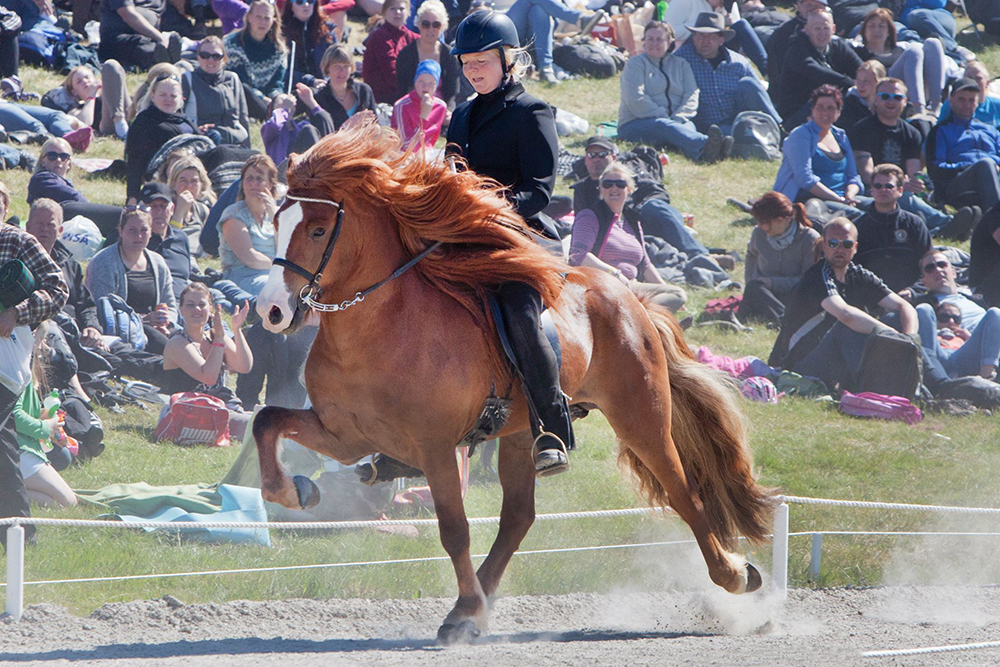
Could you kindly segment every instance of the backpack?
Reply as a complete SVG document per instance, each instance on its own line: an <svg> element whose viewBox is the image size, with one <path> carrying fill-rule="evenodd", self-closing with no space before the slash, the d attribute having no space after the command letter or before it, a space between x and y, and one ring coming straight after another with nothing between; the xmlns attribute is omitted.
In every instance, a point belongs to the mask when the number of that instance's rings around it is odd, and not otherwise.
<svg viewBox="0 0 1000 667"><path fill-rule="evenodd" d="M557 46L552 53L554 63L568 72L595 78L609 78L615 76L624 66L625 58L614 48L607 44L590 39L579 43Z"/></svg>
<svg viewBox="0 0 1000 667"><path fill-rule="evenodd" d="M909 336L887 327L880 327L871 333L866 340L861 359L859 372L851 389L857 392L871 392L893 396L900 396L910 399L915 397L922 378L922 356L921 347Z"/></svg>
<svg viewBox="0 0 1000 667"><path fill-rule="evenodd" d="M887 395L871 392L863 392L855 395L845 390L841 398L840 410L846 414L858 417L875 418L896 421L903 421L910 425L922 421L922 414L919 408L913 405L909 399L898 396Z"/></svg>
<svg viewBox="0 0 1000 667"><path fill-rule="evenodd" d="M148 342L143 326L142 320L138 313L117 294L110 294L97 299L97 315L104 335L114 335L137 350L144 350Z"/></svg>
<svg viewBox="0 0 1000 667"><path fill-rule="evenodd" d="M781 131L774 119L769 115L759 111L743 111L736 116L732 129L732 135L734 140L731 155L738 158L771 161L780 160L782 156L781 149Z"/></svg>
<svg viewBox="0 0 1000 667"><path fill-rule="evenodd" d="M219 447L226 447L230 446L229 413L221 399L205 394L194 392L185 392L172 395L168 405L164 408L153 434L154 441L158 442L168 440L180 445L205 445Z"/></svg>

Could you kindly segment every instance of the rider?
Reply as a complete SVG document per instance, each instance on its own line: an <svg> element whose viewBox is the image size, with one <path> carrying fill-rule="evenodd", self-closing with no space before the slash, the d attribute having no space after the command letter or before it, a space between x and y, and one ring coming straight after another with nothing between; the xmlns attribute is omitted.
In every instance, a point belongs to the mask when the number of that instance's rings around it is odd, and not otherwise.
<svg viewBox="0 0 1000 667"><path fill-rule="evenodd" d="M478 95L455 108L448 132L448 152L463 156L471 169L508 187L508 195L518 214L540 233L559 239L540 213L548 205L554 187L558 150L557 134L552 109L548 104L526 93L518 78L524 73L527 54L520 47L515 25L505 14L489 9L472 13L459 24L452 53L460 59L465 75ZM499 285L497 295L502 315L523 379L523 388L533 414L532 427L535 438L535 464L537 476L554 475L568 469L567 446L572 447L572 433L567 400L560 387L558 365L555 354L540 325L541 295L524 283L510 282Z"/></svg>

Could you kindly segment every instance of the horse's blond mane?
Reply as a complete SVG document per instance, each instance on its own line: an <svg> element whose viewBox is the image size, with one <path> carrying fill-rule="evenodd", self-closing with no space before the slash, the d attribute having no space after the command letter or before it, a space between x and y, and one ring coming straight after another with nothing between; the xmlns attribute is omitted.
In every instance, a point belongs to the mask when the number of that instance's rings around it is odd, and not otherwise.
<svg viewBox="0 0 1000 667"><path fill-rule="evenodd" d="M396 221L401 244L412 257L439 240L443 245L414 267L421 277L465 307L485 333L496 362L500 359L485 295L501 283L511 281L526 282L539 292L546 304L553 304L561 291L566 264L545 250L524 233L527 227L504 197L501 186L466 169L454 172L448 164L432 163L411 152L403 152L396 133L371 121L344 128L326 137L288 167L288 190L298 196L344 200L347 218L356 210L383 209Z"/></svg>

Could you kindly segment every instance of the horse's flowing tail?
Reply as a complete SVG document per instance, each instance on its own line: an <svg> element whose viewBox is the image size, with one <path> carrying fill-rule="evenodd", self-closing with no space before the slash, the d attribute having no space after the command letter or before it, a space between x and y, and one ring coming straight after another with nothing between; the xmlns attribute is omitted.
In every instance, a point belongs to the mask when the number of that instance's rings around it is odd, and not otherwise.
<svg viewBox="0 0 1000 667"><path fill-rule="evenodd" d="M774 491L758 484L747 440L745 420L732 387L720 372L697 361L684 340L682 331L668 310L644 301L648 315L658 330L667 359L671 400L671 435L689 481L694 481L713 529L728 549L735 550L737 533L756 543L762 543L769 535L773 505L770 497ZM640 489L652 504L662 506L670 505L666 491L652 473L630 449L622 447L619 454L619 463L628 467L637 479Z"/></svg>

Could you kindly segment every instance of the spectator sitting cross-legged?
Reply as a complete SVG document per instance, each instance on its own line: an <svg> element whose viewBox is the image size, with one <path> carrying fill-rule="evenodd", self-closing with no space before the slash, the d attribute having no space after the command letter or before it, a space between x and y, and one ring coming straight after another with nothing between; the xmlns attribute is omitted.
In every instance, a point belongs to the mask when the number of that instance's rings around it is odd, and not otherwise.
<svg viewBox="0 0 1000 667"><path fill-rule="evenodd" d="M698 131L694 122L699 106L699 93L691 66L687 61L674 54L669 53L673 42L673 29L667 23L652 21L646 25L643 36L643 53L630 57L620 77L620 102L618 114L618 136L624 141L648 144L659 149L669 146L678 149L691 160L710 163L719 159L725 147L731 149L732 139L726 140L720 128L710 127L706 135Z"/></svg>
<svg viewBox="0 0 1000 667"><path fill-rule="evenodd" d="M224 44L228 60L227 69L236 73L243 85L250 117L260 121L268 119L266 113L272 97L282 92L287 73L286 58L287 47L281 37L281 20L273 3L268 0L252 0L242 28L226 35Z"/></svg>
<svg viewBox="0 0 1000 667"><path fill-rule="evenodd" d="M392 126L399 134L405 148L415 141L419 141L421 147L432 148L440 135L443 124L448 114L448 110L444 101L435 96L441 71L440 65L435 60L425 60L418 65L413 89L394 104L392 116Z"/></svg>
<svg viewBox="0 0 1000 667"><path fill-rule="evenodd" d="M752 205L751 212L757 223L748 242L745 266L745 288L740 310L740 319L780 324L785 314L785 308L796 286L806 271L814 264L816 244L820 237L806 216L802 203L793 203L783 194L771 191L765 194Z"/></svg>

